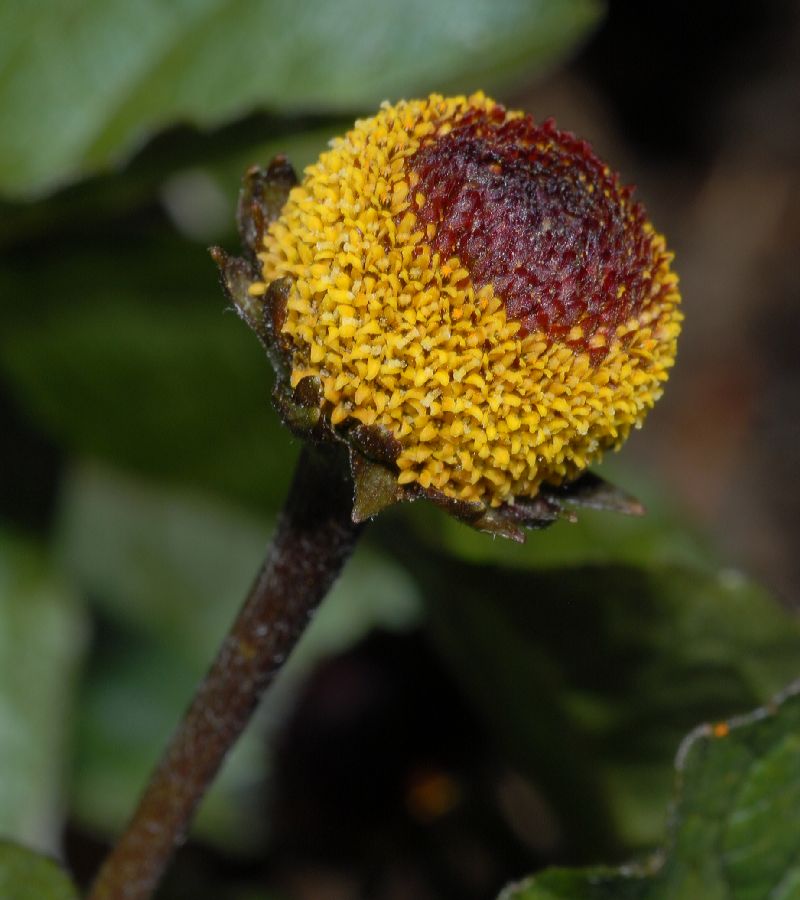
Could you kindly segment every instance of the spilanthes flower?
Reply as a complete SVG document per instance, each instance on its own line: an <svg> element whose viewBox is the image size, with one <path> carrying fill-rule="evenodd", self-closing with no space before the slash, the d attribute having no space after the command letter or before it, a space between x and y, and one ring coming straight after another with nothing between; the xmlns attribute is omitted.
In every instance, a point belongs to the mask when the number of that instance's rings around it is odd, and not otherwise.
<svg viewBox="0 0 800 900"><path fill-rule="evenodd" d="M361 121L306 170L301 184L283 156L246 174L237 216L246 256L236 259L213 247L224 287L239 313L261 339L277 372L273 400L285 424L315 446L304 446L268 554L214 662L154 773L125 832L103 866L89 895L95 899L150 896L212 778L354 549L363 521L391 503L425 497L476 528L524 541L524 528L545 526L577 505L635 512L639 505L589 472L587 466L621 443L655 403L673 363L681 316L671 255L627 187L576 137L477 95L386 104L376 116Z"/></svg>
<svg viewBox="0 0 800 900"><path fill-rule="evenodd" d="M250 260L233 260L215 250L235 305L268 345L279 377L275 400L285 419L297 432L347 443L357 484L357 515L368 516L390 501L426 496L480 527L519 537L519 524L541 523L560 486L571 484L607 450L618 448L657 400L674 360L681 318L676 274L671 271L672 255L631 193L583 140L477 94L384 104L377 116L359 121L309 168L298 185L285 159L248 175L240 209L240 226Z"/></svg>

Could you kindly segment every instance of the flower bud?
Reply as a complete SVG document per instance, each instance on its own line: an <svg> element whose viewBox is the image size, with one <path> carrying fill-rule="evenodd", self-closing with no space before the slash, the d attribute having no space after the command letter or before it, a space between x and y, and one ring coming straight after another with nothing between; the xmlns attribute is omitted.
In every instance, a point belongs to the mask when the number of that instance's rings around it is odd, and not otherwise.
<svg viewBox="0 0 800 900"><path fill-rule="evenodd" d="M278 356L280 407L291 425L349 443L360 476L379 480L392 500L428 496L483 527L499 521L531 523L554 487L574 481L608 449L617 449L659 397L674 359L681 318L676 276L671 270L672 255L620 179L575 136L479 95L385 104L376 116L360 121L305 171L303 181L293 187L280 160L269 177L251 177L243 206L242 233L253 254L247 269L221 259L236 304ZM284 186L281 209L263 185Z"/></svg>

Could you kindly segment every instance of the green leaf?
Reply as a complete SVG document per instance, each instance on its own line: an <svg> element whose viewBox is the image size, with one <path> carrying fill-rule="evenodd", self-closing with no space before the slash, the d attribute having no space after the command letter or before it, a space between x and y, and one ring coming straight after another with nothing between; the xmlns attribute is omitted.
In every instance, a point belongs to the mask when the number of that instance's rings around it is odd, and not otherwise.
<svg viewBox="0 0 800 900"><path fill-rule="evenodd" d="M115 832L124 823L149 772L227 630L264 555L272 525L200 495L166 490L97 466L75 468L66 482L61 507L58 544L62 564L93 599L101 625L78 713L78 734L73 783L73 808L80 822L97 829ZM269 742L264 740L278 729L299 683L319 660L347 648L373 627L408 629L419 619L419 599L411 579L385 558L362 546L312 623L260 707L259 717L237 746L203 806L198 824L199 833L233 850L246 851L264 834L264 782L269 764Z"/></svg>
<svg viewBox="0 0 800 900"><path fill-rule="evenodd" d="M197 129L183 128L172 131L147 145L123 171L106 172L73 185L37 203L1 201L0 206L0 246L20 244L45 235L51 248L55 239L71 237L79 229L97 228L97 223L139 210L162 201L182 232L206 244L228 241L233 237L235 199L245 170L255 164L265 164L277 154L286 154L298 172L314 161L326 147L332 135L342 133L352 123L328 116L322 121L273 116L247 120L209 134L198 134Z"/></svg>
<svg viewBox="0 0 800 900"><path fill-rule="evenodd" d="M468 564L431 555L421 546L408 550L426 600L431 628L447 659L517 765L537 782L563 823L571 843L588 855L605 848L609 853L652 846L663 837L663 811L671 785L671 754L679 739L696 722L710 716L729 715L763 701L797 674L800 655L800 624L740 574L729 570L717 574L681 567L592 566L521 571Z"/></svg>
<svg viewBox="0 0 800 900"><path fill-rule="evenodd" d="M157 130L179 121L210 129L254 110L351 111L370 109L385 96L412 95L435 89L471 90L506 83L514 74L536 72L568 51L597 20L601 7L597 0L411 0L399 4L365 3L360 0L314 0L301 4L286 0L147 0L133 5L125 0L81 0L75 3L30 4L22 14L13 0L0 4L0 31L5 45L0 71L0 120L14 124L0 133L0 191L17 198L35 195L92 171L117 163Z"/></svg>
<svg viewBox="0 0 800 900"><path fill-rule="evenodd" d="M78 252L51 253L45 267L21 253L0 276L0 293L16 301L5 308L0 333L0 367L28 414L70 451L109 458L122 465L189 484L216 489L256 507L277 508L296 454L296 445L280 425L270 403L270 367L258 342L225 304L213 264L204 248L166 234L158 238L97 245Z"/></svg>
<svg viewBox="0 0 800 900"><path fill-rule="evenodd" d="M627 866L622 869L551 870L502 892L503 900L660 900L796 900L800 894L800 681L765 707L725 723L701 726L689 736L678 754L677 794L667 847L661 857L639 866Z"/></svg>
<svg viewBox="0 0 800 900"><path fill-rule="evenodd" d="M56 862L26 849L0 840L0 896L5 900L78 900L78 893L65 873Z"/></svg>
<svg viewBox="0 0 800 900"><path fill-rule="evenodd" d="M29 543L0 531L0 835L52 852L59 844L62 825L63 770L68 718L72 703L77 665L84 645L83 612L71 590L51 570L40 551ZM0 859L0 886L2 882L2 863ZM9 896L0 889L0 897Z"/></svg>

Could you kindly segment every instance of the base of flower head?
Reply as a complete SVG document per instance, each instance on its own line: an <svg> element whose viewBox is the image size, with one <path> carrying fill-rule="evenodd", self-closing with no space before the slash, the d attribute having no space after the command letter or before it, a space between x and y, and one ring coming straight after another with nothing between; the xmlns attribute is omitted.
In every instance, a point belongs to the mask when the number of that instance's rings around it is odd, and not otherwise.
<svg viewBox="0 0 800 900"><path fill-rule="evenodd" d="M397 463L401 453L401 444L383 427L349 423L340 427L332 426L328 418L318 412L321 387L315 378L306 378L294 388L279 378L272 398L284 423L295 435L304 440L340 443L347 447L354 488L353 521L360 522L370 519L395 504L427 500L471 528L524 543L527 529L542 529L561 519L576 521L576 510L580 508L602 509L630 515L643 515L644 509L638 501L593 473L584 471L575 479L559 485L543 484L531 496L516 496L508 502L491 505L482 500L460 500L436 489L403 479Z"/></svg>
<svg viewBox="0 0 800 900"><path fill-rule="evenodd" d="M638 500L591 472L584 472L574 481L557 488L544 484L533 497L515 498L514 502L491 507L479 502L458 501L438 491L400 484L391 468L351 451L350 459L355 488L353 521L366 521L392 505L425 499L473 529L522 543L526 538L526 530L544 529L562 518L572 522L577 521L577 510L583 508L612 511L628 515L641 516L645 509Z"/></svg>

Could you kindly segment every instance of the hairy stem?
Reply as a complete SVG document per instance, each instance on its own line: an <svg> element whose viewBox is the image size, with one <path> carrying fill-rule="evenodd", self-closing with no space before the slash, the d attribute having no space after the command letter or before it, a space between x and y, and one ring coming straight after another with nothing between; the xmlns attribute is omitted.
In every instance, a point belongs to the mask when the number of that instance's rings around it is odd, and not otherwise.
<svg viewBox="0 0 800 900"><path fill-rule="evenodd" d="M176 847L185 840L194 812L227 754L249 721L262 694L274 678L352 552L360 527L352 522L353 487L347 469L333 452L304 448L269 552L240 612L153 775L128 826L103 865L90 892L88 900L144 900L151 897Z"/></svg>

